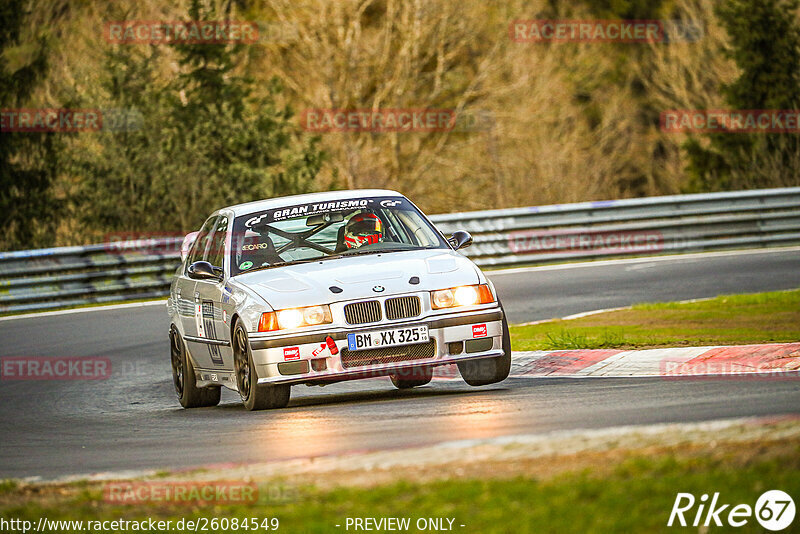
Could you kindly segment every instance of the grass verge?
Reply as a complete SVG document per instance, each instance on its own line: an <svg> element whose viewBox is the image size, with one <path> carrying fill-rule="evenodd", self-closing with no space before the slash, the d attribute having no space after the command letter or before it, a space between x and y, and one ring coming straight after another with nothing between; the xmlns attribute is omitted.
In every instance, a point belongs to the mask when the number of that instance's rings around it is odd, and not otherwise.
<svg viewBox="0 0 800 534"><path fill-rule="evenodd" d="M260 485L262 497L257 504L232 506L150 505L119 506L103 502L102 486L83 482L64 486L30 485L8 486L0 496L0 517L38 522L40 516L52 520L141 520L147 518L176 521L203 518L278 518L281 531L314 533L344 531L347 517L401 517L410 519L409 532L417 532L416 523L421 517L453 519L453 530L463 532L669 532L666 524L678 491L696 495L720 493L720 503L755 505L758 496L769 489L780 489L795 496L800 494L800 439L793 437L748 442L699 444L690 446L601 451L518 462L513 478L489 474L479 478L448 475L441 479L423 482L403 481L371 487L341 487L327 491L308 485L288 494L292 499L271 499L266 485ZM759 524L752 518L737 532L760 532ZM245 532L228 528L208 528L208 532ZM691 523L697 507L686 515ZM67 527L57 532L78 532Z"/></svg>
<svg viewBox="0 0 800 534"><path fill-rule="evenodd" d="M511 327L512 345L515 350L546 350L628 348L650 348L670 346L730 345L787 342L800 341L800 290L791 290L742 295L729 295L696 302L641 304L628 309L608 312L571 320L555 320L533 325Z"/></svg>

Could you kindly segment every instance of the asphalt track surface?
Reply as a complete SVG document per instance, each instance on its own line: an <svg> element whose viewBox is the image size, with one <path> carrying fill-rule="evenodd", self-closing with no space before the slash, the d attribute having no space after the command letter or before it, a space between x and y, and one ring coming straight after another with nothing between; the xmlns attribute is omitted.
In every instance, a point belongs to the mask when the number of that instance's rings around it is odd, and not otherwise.
<svg viewBox="0 0 800 534"><path fill-rule="evenodd" d="M800 414L800 383L791 380L715 379L518 378L482 388L472 388L460 381L437 382L411 391L395 391L387 378L317 387L296 386L288 409L247 413L235 393L224 390L220 407L183 411L175 399L168 360L167 317L163 304L0 321L0 356L97 356L111 359L113 372L109 379L98 381L0 381L0 477L38 477L49 479L67 475L277 460L426 445L447 441L565 430L667 422L687 422L734 417ZM513 322L524 322L639 302L666 301L800 287L800 251L788 249L720 255L698 255L676 258L597 263L489 273Z"/></svg>

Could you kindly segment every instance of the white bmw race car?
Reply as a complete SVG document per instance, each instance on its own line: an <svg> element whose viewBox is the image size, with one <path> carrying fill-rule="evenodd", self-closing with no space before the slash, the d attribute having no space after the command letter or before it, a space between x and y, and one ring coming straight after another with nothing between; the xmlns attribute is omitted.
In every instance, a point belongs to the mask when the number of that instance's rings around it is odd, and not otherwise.
<svg viewBox="0 0 800 534"><path fill-rule="evenodd" d="M292 384L323 385L339 381L388 375L398 389L428 384L435 366L456 363L464 380L473 387L502 381L510 374L511 354L508 325L492 284L474 263L456 251L473 242L468 232L457 232L446 239L414 204L397 192L382 190L357 190L310 194L259 201L220 209L209 217L198 232L187 235L182 252L183 260L172 282L167 306L170 319L171 360L175 388L182 407L214 406L219 402L221 385L239 392L248 410L285 407L289 401Z"/></svg>

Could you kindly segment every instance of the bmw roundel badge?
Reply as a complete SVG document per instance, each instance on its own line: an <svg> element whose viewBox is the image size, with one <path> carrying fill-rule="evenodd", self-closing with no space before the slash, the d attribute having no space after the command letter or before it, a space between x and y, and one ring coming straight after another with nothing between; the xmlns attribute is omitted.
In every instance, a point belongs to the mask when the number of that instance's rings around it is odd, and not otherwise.
<svg viewBox="0 0 800 534"><path fill-rule="evenodd" d="M379 293L384 291L385 289L384 287L380 285L377 285L372 288L372 289L374 292L378 292Z"/></svg>

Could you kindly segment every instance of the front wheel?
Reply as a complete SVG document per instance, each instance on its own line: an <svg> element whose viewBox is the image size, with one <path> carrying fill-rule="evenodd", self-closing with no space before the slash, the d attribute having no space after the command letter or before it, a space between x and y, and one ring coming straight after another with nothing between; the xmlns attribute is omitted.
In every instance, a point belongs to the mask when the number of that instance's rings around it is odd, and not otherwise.
<svg viewBox="0 0 800 534"><path fill-rule="evenodd" d="M222 389L218 386L211 386L199 389L196 385L196 376L182 339L177 329L173 326L170 331L171 357L171 363L173 378L173 383L181 406L185 408L207 407L215 406L219 403Z"/></svg>
<svg viewBox="0 0 800 534"><path fill-rule="evenodd" d="M280 408L286 407L290 399L291 386L285 384L271 385L258 385L258 378L246 332L241 322L237 322L234 332L234 362L237 386L244 405L249 411Z"/></svg>
<svg viewBox="0 0 800 534"><path fill-rule="evenodd" d="M502 324L503 328L502 339L502 347L504 352L503 356L460 362L457 364L461 375L467 384L474 386L481 386L499 382L507 378L510 372L511 362L511 350L510 335L507 320L504 313Z"/></svg>

